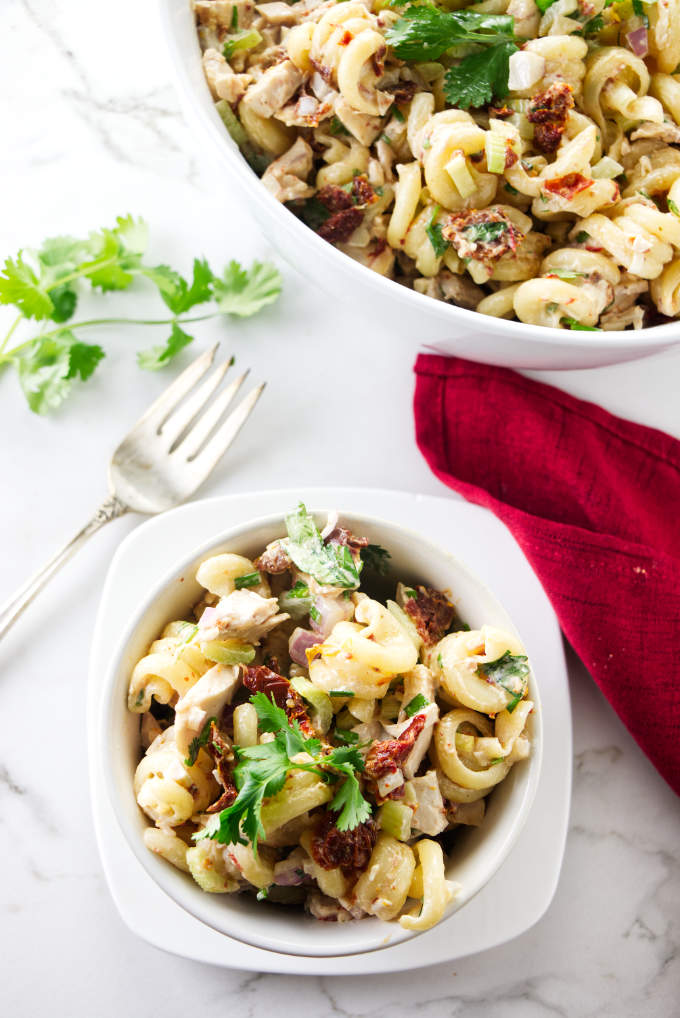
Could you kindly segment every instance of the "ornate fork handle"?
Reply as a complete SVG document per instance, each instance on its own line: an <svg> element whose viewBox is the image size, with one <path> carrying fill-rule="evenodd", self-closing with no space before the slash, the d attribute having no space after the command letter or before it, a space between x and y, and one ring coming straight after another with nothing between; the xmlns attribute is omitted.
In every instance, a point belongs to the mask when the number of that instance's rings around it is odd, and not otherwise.
<svg viewBox="0 0 680 1018"><path fill-rule="evenodd" d="M57 571L62 567L85 542L105 524L125 514L129 508L115 494L111 494L98 508L88 523L64 546L47 562L43 568L29 579L10 599L0 610L0 638L5 635L15 621Z"/></svg>

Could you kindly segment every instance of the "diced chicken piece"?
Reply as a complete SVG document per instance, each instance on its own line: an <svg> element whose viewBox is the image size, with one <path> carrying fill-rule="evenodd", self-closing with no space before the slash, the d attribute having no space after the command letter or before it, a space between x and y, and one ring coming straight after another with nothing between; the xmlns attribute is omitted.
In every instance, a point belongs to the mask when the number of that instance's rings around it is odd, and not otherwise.
<svg viewBox="0 0 680 1018"><path fill-rule="evenodd" d="M211 92L215 99L223 99L234 105L239 102L254 79L251 74L236 74L232 69L221 53L214 49L207 49L203 55L203 65L205 76Z"/></svg>
<svg viewBox="0 0 680 1018"><path fill-rule="evenodd" d="M248 27L252 24L255 8L253 0L212 0L194 0L193 7L199 24L211 29L219 29L232 30L235 26L240 30Z"/></svg>
<svg viewBox="0 0 680 1018"><path fill-rule="evenodd" d="M623 329L630 325L637 329L642 327L644 319L644 308L635 303L640 296L648 292L649 286L648 280L639 278L625 272L614 286L614 299L612 305L602 315L599 321L600 326L605 330Z"/></svg>
<svg viewBox="0 0 680 1018"><path fill-rule="evenodd" d="M294 94L303 82L303 75L295 65L289 60L284 60L266 70L262 76L247 91L243 101L250 110L260 116L268 118L278 111Z"/></svg>
<svg viewBox="0 0 680 1018"><path fill-rule="evenodd" d="M483 821L485 814L485 800L481 798L475 801L467 803L449 803L447 806L447 815L450 822L456 824L460 824L470 826L479 826Z"/></svg>
<svg viewBox="0 0 680 1018"><path fill-rule="evenodd" d="M353 109L341 95L335 100L335 114L343 125L359 142L367 147L371 145L382 131L382 118L361 113Z"/></svg>
<svg viewBox="0 0 680 1018"><path fill-rule="evenodd" d="M264 19L268 24L276 26L291 26L296 23L298 17L296 7L290 5L280 0L274 0L274 2L265 3L256 5L256 10Z"/></svg>
<svg viewBox="0 0 680 1018"><path fill-rule="evenodd" d="M302 137L298 137L290 149L268 166L262 177L262 182L274 197L281 202L287 202L295 199L308 198L314 193L314 188L307 184L306 180L312 168L313 162L313 153L311 147Z"/></svg>
<svg viewBox="0 0 680 1018"><path fill-rule="evenodd" d="M339 902L318 892L312 892L307 898L305 906L311 915L318 920L336 922L346 922L352 919L351 913L340 905Z"/></svg>
<svg viewBox="0 0 680 1018"><path fill-rule="evenodd" d="M448 270L441 270L436 277L416 279L413 285L416 291L439 300L445 301L467 309L474 309L484 296L484 291L465 276L458 276Z"/></svg>
<svg viewBox="0 0 680 1018"><path fill-rule="evenodd" d="M389 797L390 793L404 784L404 776L401 770L388 773L380 778L376 782L379 795L383 798Z"/></svg>
<svg viewBox="0 0 680 1018"><path fill-rule="evenodd" d="M680 144L680 127L673 123L667 121L661 124L647 122L643 122L639 127L635 129L631 135L631 140L635 141L643 139L655 139L670 144Z"/></svg>
<svg viewBox="0 0 680 1018"><path fill-rule="evenodd" d="M432 738L434 726L439 718L439 709L436 703L432 702L411 717L394 725L383 726L392 738L398 738L406 731L416 718L424 717L424 726L417 736L412 748L403 762L403 773L407 779L412 779L416 773L428 749Z"/></svg>
<svg viewBox="0 0 680 1018"><path fill-rule="evenodd" d="M421 777L414 778L410 781L410 785L415 795L417 803L413 819L413 827L424 834L435 836L445 830L448 824L444 803L439 786L436 771L431 770Z"/></svg>
<svg viewBox="0 0 680 1018"><path fill-rule="evenodd" d="M222 598L214 609L207 626L199 625L199 642L230 638L239 639L256 645L265 634L289 617L286 613L278 613L279 606L277 598L265 598L251 590L243 589L234 591L226 597Z"/></svg>
<svg viewBox="0 0 680 1018"><path fill-rule="evenodd" d="M184 757L188 756L192 740L198 737L210 717L219 717L224 706L231 702L234 693L240 682L238 666L227 667L218 664L203 675L178 702L175 709L175 740L179 753Z"/></svg>

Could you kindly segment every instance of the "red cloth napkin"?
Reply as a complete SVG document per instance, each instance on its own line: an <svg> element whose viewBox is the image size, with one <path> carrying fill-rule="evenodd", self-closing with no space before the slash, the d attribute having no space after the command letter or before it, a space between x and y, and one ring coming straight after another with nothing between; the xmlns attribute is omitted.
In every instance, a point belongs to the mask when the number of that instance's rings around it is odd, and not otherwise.
<svg viewBox="0 0 680 1018"><path fill-rule="evenodd" d="M675 791L680 795L680 443L664 433L617 418L598 407L508 370L457 359L420 355L416 364L415 420L418 446L437 477L468 499L492 510L511 530L545 588L565 634L603 692L642 749Z"/></svg>

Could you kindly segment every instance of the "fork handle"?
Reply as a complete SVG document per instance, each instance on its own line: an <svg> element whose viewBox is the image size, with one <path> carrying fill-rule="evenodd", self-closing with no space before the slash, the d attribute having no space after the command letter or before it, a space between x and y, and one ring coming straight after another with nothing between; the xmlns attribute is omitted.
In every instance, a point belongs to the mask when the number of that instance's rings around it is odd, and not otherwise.
<svg viewBox="0 0 680 1018"><path fill-rule="evenodd" d="M4 636L19 616L47 583L84 543L105 524L125 514L129 508L116 495L111 494L99 507L86 525L46 563L44 567L31 577L10 599L0 610L0 639Z"/></svg>

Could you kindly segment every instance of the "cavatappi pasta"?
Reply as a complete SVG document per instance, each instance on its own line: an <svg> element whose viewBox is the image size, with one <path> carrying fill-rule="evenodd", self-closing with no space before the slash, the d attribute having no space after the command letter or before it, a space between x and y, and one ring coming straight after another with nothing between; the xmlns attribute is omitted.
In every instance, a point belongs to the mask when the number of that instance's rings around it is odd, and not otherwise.
<svg viewBox="0 0 680 1018"><path fill-rule="evenodd" d="M680 73L680 0L485 0L466 7L463 0L445 0L436 7L427 0L303 0L293 3L240 0L193 0L207 81L226 126L271 193L326 240L367 267L431 297L489 315L542 326L588 330L640 328L680 316Z"/></svg>
<svg viewBox="0 0 680 1018"><path fill-rule="evenodd" d="M127 707L139 715L143 753L134 777L134 797L151 824L143 833L146 847L189 875L208 893L248 892L282 905L302 905L316 919L344 921L372 916L418 932L438 923L460 888L446 878L446 851L455 853L458 828L483 824L487 796L530 752L529 664L518 637L486 625L472 631L460 620L448 595L423 585L396 584L395 599L379 600L362 590L385 589L388 552L351 533L332 517L321 534L302 504L285 519L288 536L269 544L255 561L227 552L203 561L196 576L206 590L188 619L170 623L131 672Z"/></svg>

